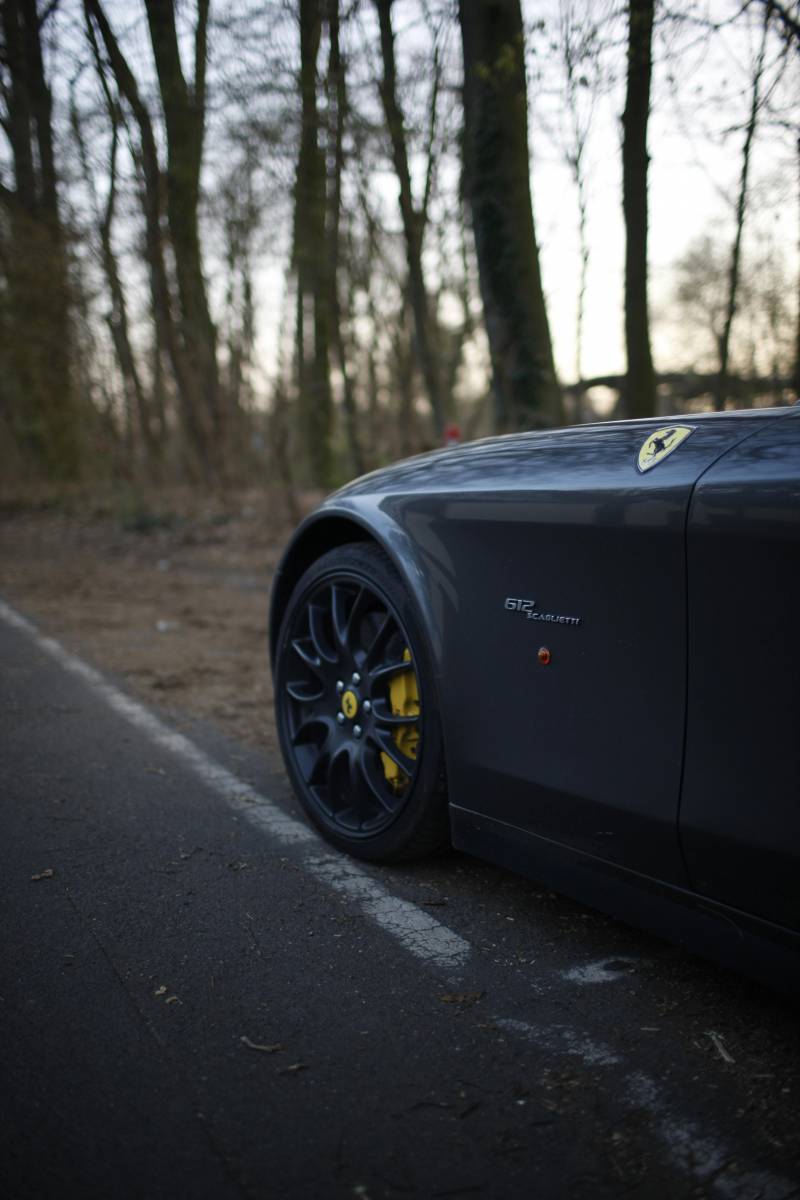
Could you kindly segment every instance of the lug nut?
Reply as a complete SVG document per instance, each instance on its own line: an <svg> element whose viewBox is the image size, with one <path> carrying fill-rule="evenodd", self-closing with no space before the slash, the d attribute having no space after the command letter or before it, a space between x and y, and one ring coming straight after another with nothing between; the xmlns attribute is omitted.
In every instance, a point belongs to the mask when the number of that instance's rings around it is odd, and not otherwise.
<svg viewBox="0 0 800 1200"><path fill-rule="evenodd" d="M337 723L341 725L345 722L345 716L343 712L339 711L336 716Z"/></svg>
<svg viewBox="0 0 800 1200"><path fill-rule="evenodd" d="M343 681L339 680L336 683L336 688L337 694L342 694L344 690L344 685Z"/></svg>
<svg viewBox="0 0 800 1200"><path fill-rule="evenodd" d="M352 684L356 685L360 684L361 680L361 676L358 672L354 672L352 676Z"/></svg>
<svg viewBox="0 0 800 1200"><path fill-rule="evenodd" d="M363 709L365 713L370 713L372 709L371 701L367 698L363 703Z"/></svg>
<svg viewBox="0 0 800 1200"><path fill-rule="evenodd" d="M360 738L362 734L362 729L360 725L355 725L353 729L354 736L357 738Z"/></svg>

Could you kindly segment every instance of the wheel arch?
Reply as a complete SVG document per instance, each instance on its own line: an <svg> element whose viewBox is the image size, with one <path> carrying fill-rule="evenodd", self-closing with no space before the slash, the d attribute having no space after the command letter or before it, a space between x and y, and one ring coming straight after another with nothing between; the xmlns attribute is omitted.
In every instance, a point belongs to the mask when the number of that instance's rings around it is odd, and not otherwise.
<svg viewBox="0 0 800 1200"><path fill-rule="evenodd" d="M388 557L406 585L433 651L433 660L438 666L437 641L432 628L430 599L423 584L425 574L419 562L420 555L406 531L383 513L382 522L370 522L368 515L346 511L328 511L322 509L310 517L299 527L284 553L273 582L270 603L269 638L270 656L273 667L281 623L293 590L303 574L323 553L336 547L354 543L370 543L379 547Z"/></svg>

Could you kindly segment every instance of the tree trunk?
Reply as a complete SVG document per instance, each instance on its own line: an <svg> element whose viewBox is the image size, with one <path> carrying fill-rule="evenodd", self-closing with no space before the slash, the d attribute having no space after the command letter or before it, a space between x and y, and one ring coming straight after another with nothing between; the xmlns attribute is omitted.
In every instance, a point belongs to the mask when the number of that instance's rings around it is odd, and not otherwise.
<svg viewBox="0 0 800 1200"><path fill-rule="evenodd" d="M105 96L111 131L108 170L108 188L105 209L101 214L78 108L73 104L71 111L71 123L83 174L90 197L100 242L100 261L109 291L110 310L106 317L123 383L126 419L126 430L130 432L130 452L134 451L133 429L138 429L138 439L149 463L156 459L159 449L150 424L147 400L130 340L126 297L113 244L112 232L116 206L117 184L117 155L119 143L119 108L106 84L105 78L101 75L101 85Z"/></svg>
<svg viewBox="0 0 800 1200"><path fill-rule="evenodd" d="M108 194L105 212L99 224L102 263L109 290L111 305L108 321L120 368L131 425L136 425L148 463L152 463L158 456L159 451L150 422L147 401L130 339L126 298L112 241L112 230L115 213L116 191L116 154L119 140L115 114L112 118L112 143L110 152Z"/></svg>
<svg viewBox="0 0 800 1200"><path fill-rule="evenodd" d="M415 356L413 338L409 327L408 306L404 304L393 332L394 386L397 402L396 424L397 434L395 457L403 458L428 447L420 447L414 412L414 394Z"/></svg>
<svg viewBox="0 0 800 1200"><path fill-rule="evenodd" d="M162 230L162 198L161 175L154 131L149 112L139 92L137 83L116 39L99 0L84 0L87 33L94 49L98 73L103 71L94 34L94 24L99 30L118 89L134 116L140 134L140 152L137 157L143 183L141 196L145 220L145 250L149 270L153 316L156 332L156 343L165 350L176 383L181 420L187 441L185 448L187 467L193 475L199 470L207 478L211 472L210 433L208 429L194 366L180 338L173 313L173 304L165 260Z"/></svg>
<svg viewBox="0 0 800 1200"><path fill-rule="evenodd" d="M252 447L250 417L252 395L247 369L251 365L255 335L255 314L252 275L252 240L257 220L252 194L252 178L249 165L246 176L234 175L224 199L229 212L225 222L226 254L228 277L224 308L227 315L226 328L227 368L223 390L227 405L228 448L234 462L244 461Z"/></svg>
<svg viewBox="0 0 800 1200"><path fill-rule="evenodd" d="M731 332L737 309L742 238L747 208L750 160L760 109L760 96L769 25L772 13L771 5L767 4L764 10L762 36L752 81L751 103L743 148L739 190L736 207L736 225L728 277L728 291L725 316L719 347L719 370L714 399L715 411L723 411L727 398Z"/></svg>
<svg viewBox="0 0 800 1200"><path fill-rule="evenodd" d="M331 482L331 432L333 409L330 375L330 293L328 265L326 261L326 221L327 209L325 157L320 147L316 73L322 22L320 0L299 0L301 62L300 83L302 110L301 138L296 175L293 250L293 264L297 281L297 372L301 423L313 482L326 488Z"/></svg>
<svg viewBox="0 0 800 1200"><path fill-rule="evenodd" d="M399 201L404 234L408 271L409 295L414 321L416 354L437 433L441 437L445 422L445 401L438 370L435 322L432 318L422 268L422 254L423 216L414 209L403 116L397 96L394 38L391 19L392 0L374 0L379 18L383 66L383 78L379 88L391 142L393 162L399 186Z"/></svg>
<svg viewBox="0 0 800 1200"><path fill-rule="evenodd" d="M8 73L7 120L2 124L10 145L14 179L14 190L3 188L0 193L8 217L11 251L7 273L8 336L0 362L0 371L13 431L23 451L50 474L71 477L79 473L81 454L80 408L75 384L71 314L71 294L64 234L59 213L53 146L52 103L42 58L41 31L44 18L39 15L35 0L1 0L0 13L5 64Z"/></svg>
<svg viewBox="0 0 800 1200"><path fill-rule="evenodd" d="M627 378L623 401L625 415L629 417L646 417L654 414L656 400L655 379L650 342L648 296L648 169L647 132L649 113L652 64L652 35L654 0L629 0L628 17L628 56L626 101L623 117L623 207L626 235L625 284L625 328L627 363Z"/></svg>
<svg viewBox="0 0 800 1200"><path fill-rule="evenodd" d="M556 377L535 233L531 199L523 22L519 0L460 0L459 11L464 60L464 190L470 207L478 261L480 285L492 364L496 427L503 430L550 426L562 420L561 394Z"/></svg>
<svg viewBox="0 0 800 1200"><path fill-rule="evenodd" d="M329 0L328 22L330 47L329 60L329 85L332 103L328 108L333 111L333 157L329 216L328 249L327 259L329 272L330 304L330 322L337 362L342 377L345 426L352 467L356 475L363 475L365 468L359 433L359 424L354 390L345 348L339 286L341 204L341 182L344 165L343 141L347 106L345 68L341 56L339 31L340 27L339 0Z"/></svg>
<svg viewBox="0 0 800 1200"><path fill-rule="evenodd" d="M217 332L210 315L203 272L198 217L205 120L205 81L209 0L198 0L198 16L195 37L195 77L193 87L188 86L182 71L175 20L174 0L146 0L147 15L166 128L167 152L166 196L169 228L174 257L184 345L188 359L196 374L206 429L211 431L213 441L209 449L219 465L222 458L225 434L216 354Z"/></svg>
<svg viewBox="0 0 800 1200"><path fill-rule="evenodd" d="M794 382L795 397L800 401L800 272L796 288L797 312L796 316L795 339ZM798 135L796 146L797 154L798 182L800 185L800 135ZM798 210L800 216L800 186L798 192ZM800 257L800 234L798 240L798 252Z"/></svg>
<svg viewBox="0 0 800 1200"><path fill-rule="evenodd" d="M598 27L589 15L579 19L570 4L562 5L560 35L565 76L565 104L569 114L570 140L565 147L565 159L573 177L576 189L578 215L579 273L575 325L574 377L578 384L582 377L585 318L590 252L588 233L589 205L586 153L591 122L583 114L583 96L587 89L597 87L591 79L591 65L587 71L588 47L593 43ZM582 413L578 408L570 417L580 422Z"/></svg>

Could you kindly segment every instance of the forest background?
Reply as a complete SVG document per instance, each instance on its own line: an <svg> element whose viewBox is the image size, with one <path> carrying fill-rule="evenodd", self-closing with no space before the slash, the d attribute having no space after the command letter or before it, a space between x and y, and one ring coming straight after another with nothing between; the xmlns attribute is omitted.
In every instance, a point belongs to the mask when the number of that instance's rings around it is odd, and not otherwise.
<svg viewBox="0 0 800 1200"><path fill-rule="evenodd" d="M800 377L800 5L774 0L628 0L443 0L0 0L0 460L5 481L124 480L143 487L175 483L279 485L292 508L298 488L328 488L381 463L458 438L612 417L794 402Z"/></svg>

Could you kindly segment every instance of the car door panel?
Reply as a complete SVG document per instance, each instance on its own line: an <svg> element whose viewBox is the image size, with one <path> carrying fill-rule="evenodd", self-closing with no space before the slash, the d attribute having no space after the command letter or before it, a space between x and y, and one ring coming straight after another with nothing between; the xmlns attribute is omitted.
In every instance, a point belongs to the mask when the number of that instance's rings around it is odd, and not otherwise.
<svg viewBox="0 0 800 1200"><path fill-rule="evenodd" d="M702 893L792 928L800 928L800 412L796 410L726 454L698 483L692 503L688 531L689 654L687 749L680 817L681 838L693 887Z"/></svg>
<svg viewBox="0 0 800 1200"><path fill-rule="evenodd" d="M671 457L644 477L635 468L637 452L652 426L604 426L572 443L562 435L541 441L510 469L498 470L439 504L419 497L405 514L414 538L445 547L451 612L444 624L445 725L452 803L664 880L687 884L676 828L684 736L686 673L686 602L685 533L688 504L695 480L723 453L757 427L751 422L703 423ZM508 598L532 602L541 619L531 619L524 610L505 607ZM538 661L543 646L551 653L548 665ZM523 455L527 446L516 443L515 453Z"/></svg>

